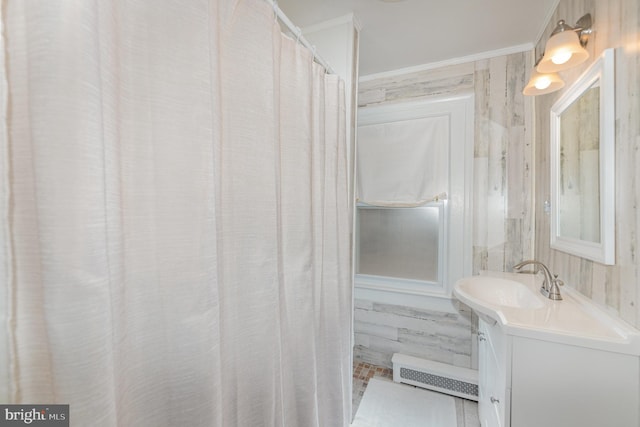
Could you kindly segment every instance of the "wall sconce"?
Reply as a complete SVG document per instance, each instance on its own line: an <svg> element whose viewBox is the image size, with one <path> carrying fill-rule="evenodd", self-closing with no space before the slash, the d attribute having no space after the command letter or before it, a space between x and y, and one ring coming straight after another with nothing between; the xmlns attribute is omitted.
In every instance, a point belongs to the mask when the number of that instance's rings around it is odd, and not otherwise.
<svg viewBox="0 0 640 427"><path fill-rule="evenodd" d="M589 36L592 32L592 20L590 14L586 14L578 20L575 27L568 26L564 20L560 20L555 28L546 44L544 56L536 68L539 73L559 72L580 64L589 58L589 54L585 48L588 41Z"/></svg>
<svg viewBox="0 0 640 427"><path fill-rule="evenodd" d="M592 30L592 20L590 14L586 14L577 21L575 28L568 25L561 19L546 44L543 57L538 60L531 74L530 80L524 89L522 94L535 96L550 93L560 89L566 85L557 73L580 64L589 58L589 54L585 48Z"/></svg>
<svg viewBox="0 0 640 427"><path fill-rule="evenodd" d="M532 71L530 79L523 91L523 94L529 96L535 96L550 93L561 89L565 84L564 82L557 73L540 73L534 68Z"/></svg>

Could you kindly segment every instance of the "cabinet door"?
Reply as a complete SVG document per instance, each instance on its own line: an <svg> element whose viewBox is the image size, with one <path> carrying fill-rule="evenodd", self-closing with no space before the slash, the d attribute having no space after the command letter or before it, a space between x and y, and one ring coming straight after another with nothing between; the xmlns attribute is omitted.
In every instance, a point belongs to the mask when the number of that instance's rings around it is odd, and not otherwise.
<svg viewBox="0 0 640 427"><path fill-rule="evenodd" d="M513 338L511 419L514 427L628 427L640 425L638 397L640 393L640 365L637 357L628 355L519 337Z"/></svg>
<svg viewBox="0 0 640 427"><path fill-rule="evenodd" d="M486 426L495 425L495 421L491 417L490 419L492 410L489 399L490 378L488 374L488 355L491 351L488 351L486 328L482 321L479 321L478 346L478 363L479 385L479 389L478 412L480 420L482 426Z"/></svg>
<svg viewBox="0 0 640 427"><path fill-rule="evenodd" d="M479 415L483 427L507 427L505 406L507 394L506 389L506 376L504 336L497 326L491 326L480 319L479 324Z"/></svg>

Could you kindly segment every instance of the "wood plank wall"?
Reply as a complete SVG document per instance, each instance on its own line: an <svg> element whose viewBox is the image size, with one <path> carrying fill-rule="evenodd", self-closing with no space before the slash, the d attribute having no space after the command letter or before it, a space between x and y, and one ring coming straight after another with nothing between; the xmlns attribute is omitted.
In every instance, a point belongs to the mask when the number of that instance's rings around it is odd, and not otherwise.
<svg viewBox="0 0 640 427"><path fill-rule="evenodd" d="M586 63L561 73L567 88L606 48L615 48L615 84L616 110L615 115L616 173L616 265L607 266L551 249L549 244L550 238L550 218L544 211L543 203L550 198L549 167L549 109L563 92L536 97L535 113L536 153L536 258L544 262L568 284L601 305L607 306L616 312L626 321L636 327L640 327L640 317L638 297L640 293L638 256L640 223L638 204L640 200L640 0L561 0L536 49L536 55L541 55L548 37L559 19L563 19L572 26L584 13L592 13L594 33L586 48L592 56Z"/></svg>
<svg viewBox="0 0 640 427"><path fill-rule="evenodd" d="M440 98L473 93L475 98L473 219L473 274L485 269L507 271L516 263L532 257L534 233L533 198L533 101L520 95L533 62L531 52L524 52L435 69L361 81L359 87L359 108L431 98ZM472 367L476 364L472 350L472 336L476 325L468 308L459 305L458 314L435 312L362 300L357 300L355 318L356 345L355 358L390 367L392 353L399 352L464 367Z"/></svg>

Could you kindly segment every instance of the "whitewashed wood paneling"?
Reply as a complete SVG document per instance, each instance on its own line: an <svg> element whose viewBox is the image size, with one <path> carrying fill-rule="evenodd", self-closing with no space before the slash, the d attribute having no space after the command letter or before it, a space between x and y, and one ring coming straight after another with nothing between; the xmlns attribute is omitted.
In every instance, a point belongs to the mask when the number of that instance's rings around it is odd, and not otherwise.
<svg viewBox="0 0 640 427"><path fill-rule="evenodd" d="M640 217L638 213L638 204L640 200L640 109L640 42L638 35L640 28L640 2L636 0L561 0L536 49L538 56L543 51L544 45L558 20L563 18L571 25L586 13L592 13L594 34L587 46L591 56L586 63L562 73L568 88L586 68L607 48L615 48L616 90L616 265L606 266L552 249L549 245L549 216L544 213L543 202L549 199L550 188L549 175L549 109L563 91L535 98L536 168L536 258L548 264L565 282L596 302L613 308L630 324L640 328L640 311L638 297L640 292L638 251L639 245Z"/></svg>
<svg viewBox="0 0 640 427"><path fill-rule="evenodd" d="M473 273L483 269L508 270L516 263L533 256L533 169L532 102L520 95L532 61L530 53L520 53L414 73L360 82L359 99L360 108L427 98L473 93L475 98L473 217ZM356 300L355 326L357 341L354 357L368 362L390 367L392 353L399 352L464 367L477 367L472 351L472 335L476 330L477 321L468 308L461 305L459 314L422 311L404 307ZM397 329L397 340L394 332L388 328Z"/></svg>
<svg viewBox="0 0 640 427"><path fill-rule="evenodd" d="M355 321L356 337L355 359L392 368L391 359L392 355L397 352L459 366L471 367L471 339L472 327L470 309L459 304L458 313L445 313L387 304L370 303L356 299Z"/></svg>

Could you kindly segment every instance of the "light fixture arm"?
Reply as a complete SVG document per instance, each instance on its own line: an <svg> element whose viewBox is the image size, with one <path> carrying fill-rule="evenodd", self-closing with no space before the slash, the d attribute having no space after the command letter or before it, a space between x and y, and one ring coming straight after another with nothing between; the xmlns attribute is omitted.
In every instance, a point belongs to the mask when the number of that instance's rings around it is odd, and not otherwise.
<svg viewBox="0 0 640 427"><path fill-rule="evenodd" d="M577 21L576 26L576 30L578 33L581 45L585 47L588 41L589 37L593 32L592 27L592 19L591 14L587 13Z"/></svg>
<svg viewBox="0 0 640 427"><path fill-rule="evenodd" d="M574 27L567 25L564 19L559 21L556 27L552 32L550 37L564 31L574 31L577 33L582 47L585 47L588 41L589 35L592 34L592 21L591 14L587 13L579 19Z"/></svg>

